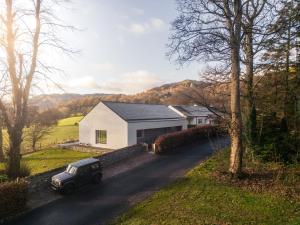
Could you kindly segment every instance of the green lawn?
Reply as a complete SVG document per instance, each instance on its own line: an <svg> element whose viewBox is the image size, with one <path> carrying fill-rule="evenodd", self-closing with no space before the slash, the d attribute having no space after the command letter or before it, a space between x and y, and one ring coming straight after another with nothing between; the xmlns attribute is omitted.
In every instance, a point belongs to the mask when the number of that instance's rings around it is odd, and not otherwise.
<svg viewBox="0 0 300 225"><path fill-rule="evenodd" d="M75 117L71 117L59 120L57 124L57 125L54 126L50 128L49 132L36 144L36 148L39 149L43 149L51 147L57 144L58 143L62 143L67 141L78 140L78 132L79 134L78 128L79 130L78 125L74 125L77 123L84 117L81 116L77 116ZM31 150L31 146L29 142L28 138L26 135L26 127L24 130L24 140L22 145L23 147L23 153L30 152ZM6 130L5 129L3 133L4 137L4 145L8 147L8 139Z"/></svg>
<svg viewBox="0 0 300 225"><path fill-rule="evenodd" d="M41 146L41 148L53 145L54 144L60 143L72 140L78 140L79 129L78 131L78 125L74 125L77 123L83 118L82 116L78 116L76 117L71 117L59 120L56 126L54 126L50 129L49 133L42 138L40 142L37 143L37 147Z"/></svg>
<svg viewBox="0 0 300 225"><path fill-rule="evenodd" d="M42 146L47 146L59 143L64 143L62 142L73 140L78 140L78 135L79 129L78 131L78 126L54 126L54 127L50 129L49 133L43 137L37 145L38 147L41 143L42 148L44 147Z"/></svg>
<svg viewBox="0 0 300 225"><path fill-rule="evenodd" d="M31 169L31 175L37 174L43 172L63 166L71 162L77 161L84 158L87 158L95 156L100 154L79 152L71 150L55 149L46 149L48 150L44 150L29 154L25 155L22 157L22 161L26 163ZM4 170L4 164L0 162L0 170Z"/></svg>
<svg viewBox="0 0 300 225"><path fill-rule="evenodd" d="M233 184L229 181L218 179L215 174L219 166L226 168L229 156L228 151L219 153L194 169L189 172L186 177L175 182L133 208L114 222L114 224L126 224L130 225L153 224L157 225L162 224L182 225L189 224L262 224L279 225L288 224L293 225L300 224L300 197L298 192L297 198L293 197L287 197L276 191L278 187L263 186L262 188L255 187L256 184L251 181L249 183ZM299 185L300 177L296 177L293 181ZM252 184L254 187L249 188Z"/></svg>
<svg viewBox="0 0 300 225"><path fill-rule="evenodd" d="M59 120L58 122L58 126L73 126L77 124L75 123L77 123L84 117L82 116L74 116L76 117L71 117Z"/></svg>

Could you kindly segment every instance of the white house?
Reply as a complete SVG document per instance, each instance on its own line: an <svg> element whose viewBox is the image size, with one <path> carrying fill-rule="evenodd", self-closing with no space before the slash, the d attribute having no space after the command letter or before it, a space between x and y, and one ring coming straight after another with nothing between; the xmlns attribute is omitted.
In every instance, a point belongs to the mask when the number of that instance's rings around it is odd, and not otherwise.
<svg viewBox="0 0 300 225"><path fill-rule="evenodd" d="M163 105L140 104L132 103L128 103L110 102L102 101L87 114L79 123L79 143L103 148L116 149L144 142L147 143L152 143L158 135L170 132L187 129L187 122L186 118L167 106Z"/></svg>
<svg viewBox="0 0 300 225"><path fill-rule="evenodd" d="M215 115L211 112L205 107L200 106L196 105L176 105L172 106L169 106L169 108L173 110L179 114L187 119L187 122L189 126L202 125L208 124L212 124L213 123L215 119Z"/></svg>

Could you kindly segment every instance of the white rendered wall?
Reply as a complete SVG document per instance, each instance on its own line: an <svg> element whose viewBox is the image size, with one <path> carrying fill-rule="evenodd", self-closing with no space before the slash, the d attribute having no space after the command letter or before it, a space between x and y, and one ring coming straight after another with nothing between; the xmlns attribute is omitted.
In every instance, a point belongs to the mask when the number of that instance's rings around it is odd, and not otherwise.
<svg viewBox="0 0 300 225"><path fill-rule="evenodd" d="M176 120L170 120L150 121L145 121L129 122L128 125L128 146L133 145L137 143L137 139L136 132L138 130L150 129L159 128L171 127L182 126L182 130L187 129L187 120L184 118Z"/></svg>
<svg viewBox="0 0 300 225"><path fill-rule="evenodd" d="M88 144L95 147L99 147L113 149L117 149L122 148L128 146L128 141L127 134L128 136L127 122L121 118L110 109L101 102L97 106L82 119L79 124L79 142L84 144ZM107 130L107 144L96 144L95 130Z"/></svg>

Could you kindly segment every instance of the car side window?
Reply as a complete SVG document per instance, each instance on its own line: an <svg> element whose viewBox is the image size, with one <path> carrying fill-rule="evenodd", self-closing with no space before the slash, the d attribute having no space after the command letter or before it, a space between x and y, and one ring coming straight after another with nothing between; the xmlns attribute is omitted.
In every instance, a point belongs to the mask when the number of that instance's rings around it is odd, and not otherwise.
<svg viewBox="0 0 300 225"><path fill-rule="evenodd" d="M89 171L89 167L85 167L87 166L78 168L78 175L83 175L88 173Z"/></svg>
<svg viewBox="0 0 300 225"><path fill-rule="evenodd" d="M91 167L92 170L96 170L99 169L100 166L97 162L96 164L92 164Z"/></svg>

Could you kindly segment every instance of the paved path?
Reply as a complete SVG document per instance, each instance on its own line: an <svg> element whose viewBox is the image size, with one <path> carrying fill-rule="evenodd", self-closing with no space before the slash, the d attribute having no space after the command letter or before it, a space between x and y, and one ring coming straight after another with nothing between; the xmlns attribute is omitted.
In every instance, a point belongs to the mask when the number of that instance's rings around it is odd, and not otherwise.
<svg viewBox="0 0 300 225"><path fill-rule="evenodd" d="M124 212L130 207L136 203L144 199L167 184L184 175L189 170L211 154L216 146L225 145L228 143L227 139L220 139L213 142L204 142L196 145L183 148L179 153L173 155L161 156L151 156L151 160L130 170L113 177L105 179L102 185L96 186L88 186L69 196L64 197L34 210L14 221L10 224L19 225L95 225L106 224L114 218Z"/></svg>

